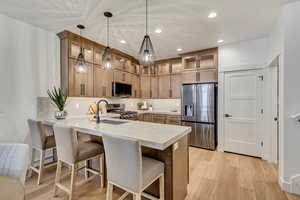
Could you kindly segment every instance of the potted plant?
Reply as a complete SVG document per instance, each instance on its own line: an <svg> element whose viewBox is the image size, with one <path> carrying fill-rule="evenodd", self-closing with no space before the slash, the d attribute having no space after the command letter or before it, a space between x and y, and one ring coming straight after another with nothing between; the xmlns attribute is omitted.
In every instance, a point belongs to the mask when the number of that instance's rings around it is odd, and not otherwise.
<svg viewBox="0 0 300 200"><path fill-rule="evenodd" d="M58 111L55 112L54 115L56 119L65 119L66 115L66 111L64 110L65 108L67 97L62 91L62 89L60 88L56 89L58 88L54 87L51 92L48 88L47 92L49 97L50 97L51 101L52 104L57 107Z"/></svg>
<svg viewBox="0 0 300 200"><path fill-rule="evenodd" d="M145 104L142 102L138 102L137 105L138 109L142 109L142 106Z"/></svg>

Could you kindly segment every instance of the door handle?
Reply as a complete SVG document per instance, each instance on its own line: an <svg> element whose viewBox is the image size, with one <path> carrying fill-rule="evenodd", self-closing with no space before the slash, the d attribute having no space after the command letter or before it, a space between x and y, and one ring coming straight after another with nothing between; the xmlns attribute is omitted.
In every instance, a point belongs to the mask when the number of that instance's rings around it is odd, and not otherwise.
<svg viewBox="0 0 300 200"><path fill-rule="evenodd" d="M274 121L278 121L278 118L276 117L274 117Z"/></svg>
<svg viewBox="0 0 300 200"><path fill-rule="evenodd" d="M233 116L229 114L228 114L223 115L227 118L229 118Z"/></svg>

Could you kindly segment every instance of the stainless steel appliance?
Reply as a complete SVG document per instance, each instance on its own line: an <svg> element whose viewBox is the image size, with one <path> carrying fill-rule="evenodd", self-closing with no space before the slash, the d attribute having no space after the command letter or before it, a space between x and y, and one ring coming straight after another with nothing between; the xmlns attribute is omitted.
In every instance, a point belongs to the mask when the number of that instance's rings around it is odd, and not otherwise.
<svg viewBox="0 0 300 200"><path fill-rule="evenodd" d="M115 97L128 97L132 95L132 85L128 84L121 83L115 82L114 82L112 84L112 95Z"/></svg>
<svg viewBox="0 0 300 200"><path fill-rule="evenodd" d="M197 84L183 84L182 89L182 125L189 126L192 128L192 132L190 134L190 146L193 146L213 150L215 150L217 145L217 87L217 83L199 83Z"/></svg>
<svg viewBox="0 0 300 200"><path fill-rule="evenodd" d="M125 104L108 104L107 108L107 112L119 114L121 116L118 118L122 119L133 120L137 120L138 118L138 112L134 111L125 111Z"/></svg>

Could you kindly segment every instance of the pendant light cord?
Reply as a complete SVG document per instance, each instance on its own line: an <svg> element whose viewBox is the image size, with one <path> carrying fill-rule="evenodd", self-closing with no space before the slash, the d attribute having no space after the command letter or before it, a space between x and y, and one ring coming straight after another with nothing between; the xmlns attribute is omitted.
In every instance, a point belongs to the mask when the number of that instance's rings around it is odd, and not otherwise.
<svg viewBox="0 0 300 200"><path fill-rule="evenodd" d="M146 0L146 35L148 35L148 0Z"/></svg>
<svg viewBox="0 0 300 200"><path fill-rule="evenodd" d="M109 47L109 17L107 17L107 47Z"/></svg>

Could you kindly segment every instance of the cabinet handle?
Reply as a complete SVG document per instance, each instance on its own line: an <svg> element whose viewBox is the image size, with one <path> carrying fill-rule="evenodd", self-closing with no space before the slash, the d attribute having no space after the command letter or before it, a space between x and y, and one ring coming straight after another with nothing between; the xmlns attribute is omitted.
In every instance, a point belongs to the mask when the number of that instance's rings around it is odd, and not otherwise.
<svg viewBox="0 0 300 200"><path fill-rule="evenodd" d="M152 98L152 90L150 90L150 98Z"/></svg>
<svg viewBox="0 0 300 200"><path fill-rule="evenodd" d="M125 81L125 74L123 72L122 77L122 81L126 82Z"/></svg>
<svg viewBox="0 0 300 200"><path fill-rule="evenodd" d="M81 96L85 96L85 84L80 84L80 94Z"/></svg>
<svg viewBox="0 0 300 200"><path fill-rule="evenodd" d="M134 90L134 97L137 98L137 92L138 91Z"/></svg>
<svg viewBox="0 0 300 200"><path fill-rule="evenodd" d="M169 97L172 97L172 90L170 88L169 93Z"/></svg>
<svg viewBox="0 0 300 200"><path fill-rule="evenodd" d="M102 88L102 96L105 97L106 97L106 87L104 85Z"/></svg>

